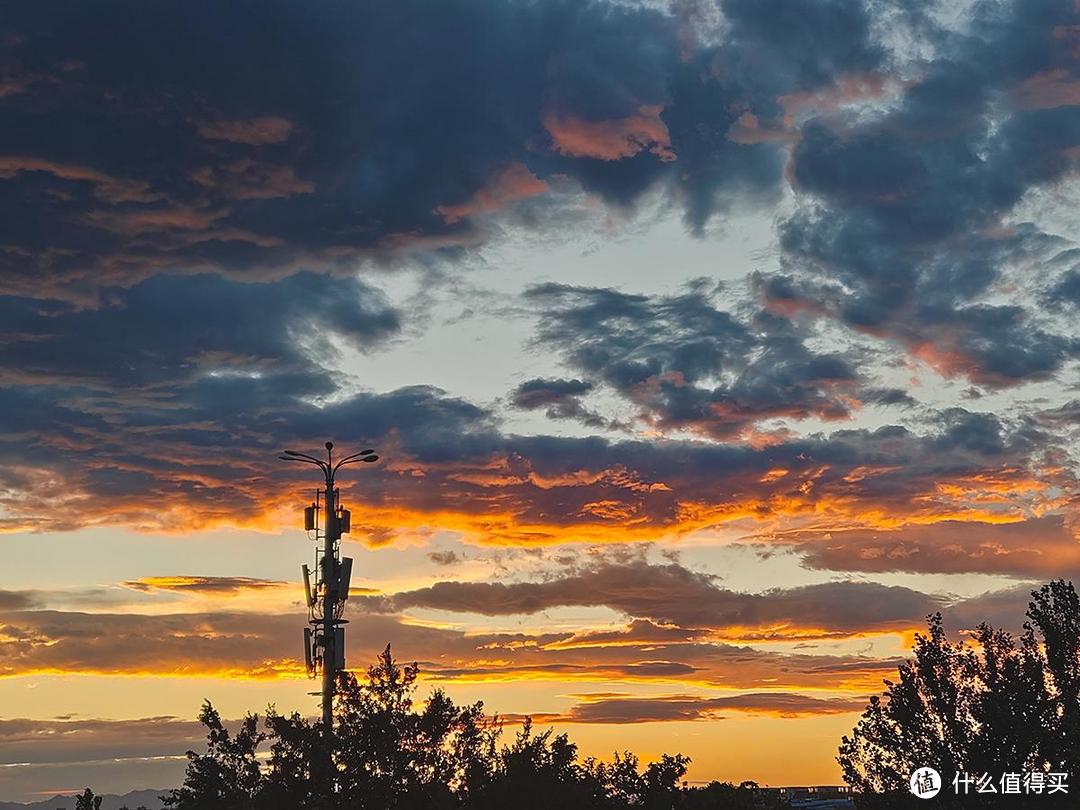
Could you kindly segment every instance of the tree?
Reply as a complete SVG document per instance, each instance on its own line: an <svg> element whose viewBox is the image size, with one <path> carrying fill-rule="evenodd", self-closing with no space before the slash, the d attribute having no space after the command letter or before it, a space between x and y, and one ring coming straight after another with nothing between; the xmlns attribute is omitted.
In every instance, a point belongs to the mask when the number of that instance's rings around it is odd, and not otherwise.
<svg viewBox="0 0 1080 810"><path fill-rule="evenodd" d="M683 810L770 810L789 810L791 805L785 800L777 796L766 794L759 790L757 784L749 781L736 785L714 781L706 786L686 789L682 806Z"/></svg>
<svg viewBox="0 0 1080 810"><path fill-rule="evenodd" d="M208 749L206 755L199 755L192 751L187 752L188 762L184 785L164 797L164 807L179 810L256 810L264 781L256 756L259 745L266 739L266 735L258 730L258 716L249 713L234 736L224 728L219 714L208 701L203 706L199 718L208 731Z"/></svg>
<svg viewBox="0 0 1080 810"><path fill-rule="evenodd" d="M539 734L534 733L531 720L527 718L512 743L500 751L491 779L485 789L475 792L469 807L479 810L496 810L513 806L516 810L542 810L553 807L587 810L604 807L604 788L595 776L589 763L582 764L577 761L577 746L571 742L566 734L553 735L551 728Z"/></svg>
<svg viewBox="0 0 1080 810"><path fill-rule="evenodd" d="M83 794L76 798L76 803L75 810L100 810L102 803L102 796L95 796L90 788L86 788Z"/></svg>
<svg viewBox="0 0 1080 810"><path fill-rule="evenodd" d="M388 645L362 683L345 673L339 683L334 735L327 741L320 726L295 714L282 715L270 706L260 731L258 715L248 715L232 735L208 702L199 716L209 735L206 754L189 752L185 783L164 799L169 810L494 810L675 810L771 810L780 806L778 801L761 793L752 783L689 788L683 782L690 759L681 755L667 755L643 766L633 753L616 754L611 762L579 758L576 744L550 729L537 733L528 717L510 744L499 747L500 719L486 716L482 702L460 707L438 688L421 705L415 702L418 666L397 664ZM260 760L259 746L269 741L269 757Z"/></svg>
<svg viewBox="0 0 1080 810"><path fill-rule="evenodd" d="M929 635L917 635L912 659L899 666L898 681L887 681L884 696L873 696L851 736L842 738L838 758L846 781L864 796L862 804L888 806L889 797L905 797L910 774L918 767L934 767L947 782L958 772L999 776L1006 772L1051 771L1070 773L1080 772L1080 601L1072 584L1058 579L1033 592L1020 638L982 623L973 635L974 645L948 640L939 613L928 617ZM971 807L972 797L956 799L948 790L941 793L939 804L957 801Z"/></svg>
<svg viewBox="0 0 1080 810"><path fill-rule="evenodd" d="M271 740L270 757L260 792L260 807L266 810L327 810L334 806L331 759L332 755L326 744L320 723L306 721L297 712L287 716L279 715L274 708L269 707L265 722Z"/></svg>
<svg viewBox="0 0 1080 810"><path fill-rule="evenodd" d="M351 674L343 674L336 711L336 775L343 800L369 803L379 808L451 808L482 786L492 773L498 720L485 717L482 702L459 708L440 689L433 692L419 712L412 710L418 669L415 664L401 667L394 661L388 644L375 666L368 670L366 684L361 686Z"/></svg>

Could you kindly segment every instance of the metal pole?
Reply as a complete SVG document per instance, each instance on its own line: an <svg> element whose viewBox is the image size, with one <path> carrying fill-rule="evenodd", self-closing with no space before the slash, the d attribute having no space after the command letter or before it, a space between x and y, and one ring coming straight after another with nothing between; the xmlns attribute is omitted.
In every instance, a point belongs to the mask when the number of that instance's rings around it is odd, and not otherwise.
<svg viewBox="0 0 1080 810"><path fill-rule="evenodd" d="M283 461L307 463L317 466L324 472L325 494L322 510L325 516L320 525L315 504L305 511L305 528L309 531L323 529L322 538L324 542L318 566L317 593L308 591L309 573L307 567L303 567L311 628L305 628L305 660L312 677L322 668L322 721L325 738L329 740L333 732L333 705L337 689L337 675L344 670L344 630L338 626L348 622L340 618L342 605L348 598L348 576L342 581L343 573L351 570L352 560L346 558L347 570L338 559L338 545L343 530L349 532L348 511L343 512L340 518L338 512L340 506L334 480L337 469L345 465L376 462L378 457L372 449L363 450L333 461L333 442L326 442L326 461L295 450L286 450L278 457Z"/></svg>
<svg viewBox="0 0 1080 810"><path fill-rule="evenodd" d="M338 578L335 548L339 537L337 513L337 501L331 465L326 475L325 522L324 554L322 562L324 587L322 632L324 647L322 697L322 718L325 736L329 739L333 729L333 700L336 693L337 664L339 656L336 646L336 620L337 582ZM328 445L328 458L332 451Z"/></svg>

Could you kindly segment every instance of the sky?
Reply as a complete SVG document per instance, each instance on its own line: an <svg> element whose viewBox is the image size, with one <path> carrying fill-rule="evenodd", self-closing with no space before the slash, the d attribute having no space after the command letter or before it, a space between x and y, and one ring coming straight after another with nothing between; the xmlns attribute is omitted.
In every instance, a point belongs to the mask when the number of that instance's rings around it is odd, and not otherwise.
<svg viewBox="0 0 1080 810"><path fill-rule="evenodd" d="M1017 629L1033 585L1080 571L1077 519L1080 251L1076 246L1080 142L1080 10L1072 0L955 3L912 0L382 0L61 3L11 3L0 23L0 799L30 800L91 786L100 793L175 786L202 735L194 718L207 698L229 719L266 708L317 712L302 662L302 565L314 555L301 516L319 481L276 458L282 449L376 448L381 462L347 470L340 487L354 519L342 553L355 559L346 662L362 671L385 645L422 669L422 695L437 687L516 722L526 715L571 735L586 756L689 754L689 779L838 784L835 748L934 611L956 635L984 621Z"/></svg>

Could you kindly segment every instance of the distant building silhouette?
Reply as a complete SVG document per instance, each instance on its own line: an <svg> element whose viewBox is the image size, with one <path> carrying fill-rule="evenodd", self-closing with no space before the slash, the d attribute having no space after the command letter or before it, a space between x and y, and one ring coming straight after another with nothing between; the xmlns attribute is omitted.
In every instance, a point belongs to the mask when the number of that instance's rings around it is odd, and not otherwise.
<svg viewBox="0 0 1080 810"><path fill-rule="evenodd" d="M854 807L851 788L847 786L825 785L827 786L798 786L764 787L760 788L761 792L767 795L778 797L787 801L794 808L809 808L825 810L833 808L850 808Z"/></svg>

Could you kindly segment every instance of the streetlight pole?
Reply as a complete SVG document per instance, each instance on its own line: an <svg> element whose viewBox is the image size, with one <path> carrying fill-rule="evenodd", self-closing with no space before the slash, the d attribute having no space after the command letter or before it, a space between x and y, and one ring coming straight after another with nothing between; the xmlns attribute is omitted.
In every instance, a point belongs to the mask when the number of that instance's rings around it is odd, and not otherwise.
<svg viewBox="0 0 1080 810"><path fill-rule="evenodd" d="M302 567L311 628L305 628L305 658L310 677L322 676L321 704L324 735L328 741L333 730L333 701L336 694L338 674L344 670L344 626L347 622L342 616L351 577L352 559L339 557L340 536L351 531L351 513L341 506L335 483L335 475L342 466L355 463L374 463L378 458L371 449L365 450L334 461L333 443L328 441L325 445L327 454L326 461L292 450L286 450L280 459L312 464L320 468L324 477L324 490L316 494L316 501L305 510L305 529L316 532L313 539L322 541L322 548L316 551L315 581L313 588L307 564ZM321 528L318 519L321 511L325 515ZM319 506L320 495L324 506Z"/></svg>

